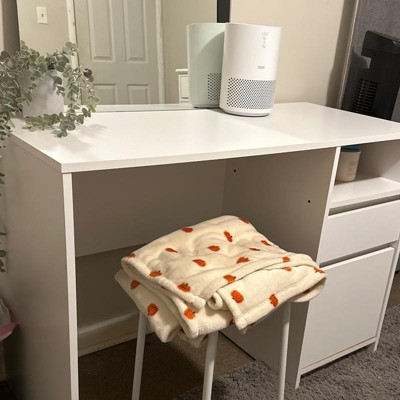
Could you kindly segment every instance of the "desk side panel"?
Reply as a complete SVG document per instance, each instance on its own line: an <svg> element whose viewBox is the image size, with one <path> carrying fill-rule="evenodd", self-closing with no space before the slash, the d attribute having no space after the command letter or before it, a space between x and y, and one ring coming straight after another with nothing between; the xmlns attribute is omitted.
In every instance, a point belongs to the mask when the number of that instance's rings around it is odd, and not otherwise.
<svg viewBox="0 0 400 400"><path fill-rule="evenodd" d="M76 333L75 280L75 263L73 237L72 196L72 185L70 176L64 176L11 141L4 152L3 167L6 183L4 187L7 241L7 271L0 275L0 293L15 316L19 325L17 329L5 342L7 373L19 400L31 400L78 399L78 375Z"/></svg>
<svg viewBox="0 0 400 400"><path fill-rule="evenodd" d="M332 178L336 148L326 149L238 159L227 161L224 203L224 213L239 215L251 221L257 229L285 250L308 254L316 260L324 218L326 213L327 201ZM246 335L235 335L232 330L227 330L226 335L255 358L265 361L277 371L279 363L279 343L281 324L280 311L248 331ZM291 319L287 372L286 378L289 383L297 387L299 383L299 369L301 352L308 309L307 304L294 304Z"/></svg>

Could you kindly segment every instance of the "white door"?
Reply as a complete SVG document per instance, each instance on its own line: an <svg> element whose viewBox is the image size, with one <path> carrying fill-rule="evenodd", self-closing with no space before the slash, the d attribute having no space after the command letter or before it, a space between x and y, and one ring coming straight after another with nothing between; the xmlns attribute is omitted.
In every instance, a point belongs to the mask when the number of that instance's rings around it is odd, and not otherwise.
<svg viewBox="0 0 400 400"><path fill-rule="evenodd" d="M75 0L75 13L77 40L79 51L79 63L84 66L93 70L96 94L101 98L101 104L137 104L160 103L158 60L157 48L156 5L156 0Z"/></svg>

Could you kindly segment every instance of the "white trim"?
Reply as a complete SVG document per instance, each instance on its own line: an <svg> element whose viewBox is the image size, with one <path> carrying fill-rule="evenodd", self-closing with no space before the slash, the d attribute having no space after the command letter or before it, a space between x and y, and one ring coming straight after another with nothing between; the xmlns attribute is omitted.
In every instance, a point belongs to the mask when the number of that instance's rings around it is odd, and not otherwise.
<svg viewBox="0 0 400 400"><path fill-rule="evenodd" d="M75 13L74 0L66 0L67 11L68 23L68 31L69 41L73 43L77 43L76 24ZM78 56L72 56L71 59L71 63L73 68L76 68L79 64Z"/></svg>
<svg viewBox="0 0 400 400"><path fill-rule="evenodd" d="M68 305L69 334L70 352L71 389L71 399L79 400L78 357L77 315L76 282L75 248L74 231L73 200L72 178L72 174L64 174L62 177L63 186L64 208L65 231L66 245L67 279Z"/></svg>
<svg viewBox="0 0 400 400"><path fill-rule="evenodd" d="M356 19L359 6L359 0L355 0L355 2L349 37L347 48L345 61L340 86L337 103L337 108L341 108L342 105L346 82L348 77L350 59L351 55L351 44L353 39Z"/></svg>
<svg viewBox="0 0 400 400"><path fill-rule="evenodd" d="M115 317L89 325L78 328L79 348L79 356L81 356L95 352L127 341L136 338L139 315L139 311L135 311L130 313Z"/></svg>
<svg viewBox="0 0 400 400"><path fill-rule="evenodd" d="M161 0L155 0L156 12L156 31L157 49L158 71L159 95L159 103L164 104L165 102L165 79L164 62L163 39L162 11L162 5Z"/></svg>

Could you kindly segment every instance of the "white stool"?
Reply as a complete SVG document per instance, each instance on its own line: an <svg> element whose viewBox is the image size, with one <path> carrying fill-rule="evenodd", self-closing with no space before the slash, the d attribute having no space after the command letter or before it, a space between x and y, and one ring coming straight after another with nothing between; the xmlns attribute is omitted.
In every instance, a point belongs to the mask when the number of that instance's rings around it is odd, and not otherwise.
<svg viewBox="0 0 400 400"><path fill-rule="evenodd" d="M282 305L283 310L280 355L278 375L277 400L284 400L286 368L290 317L290 301ZM145 341L147 318L143 313L140 313L137 340L135 362L132 397L132 400L139 400ZM204 374L202 400L211 400L212 386L215 360L217 351L218 335L218 331L208 335L207 347Z"/></svg>

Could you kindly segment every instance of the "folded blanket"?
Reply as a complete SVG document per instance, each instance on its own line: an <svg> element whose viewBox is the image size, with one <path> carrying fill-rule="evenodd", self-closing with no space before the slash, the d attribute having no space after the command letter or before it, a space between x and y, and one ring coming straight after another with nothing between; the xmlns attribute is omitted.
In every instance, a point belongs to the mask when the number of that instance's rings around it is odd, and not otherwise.
<svg viewBox="0 0 400 400"><path fill-rule="evenodd" d="M286 252L270 241L256 230L247 220L233 216L222 216L190 227L186 227L160 238L132 253L122 259L122 268L115 277L125 291L134 301L142 313L147 314L151 326L162 342L171 341L181 331L195 346L209 333L223 329L233 324L241 331L245 331L247 327L259 321L287 301L308 301L317 295L322 288L326 277L324 271L318 268L314 261L307 255Z"/></svg>

